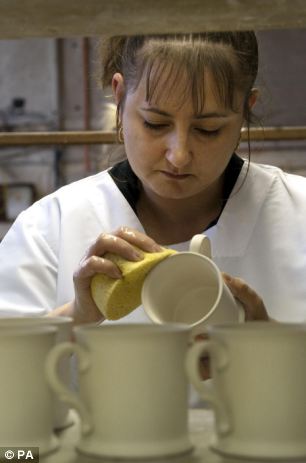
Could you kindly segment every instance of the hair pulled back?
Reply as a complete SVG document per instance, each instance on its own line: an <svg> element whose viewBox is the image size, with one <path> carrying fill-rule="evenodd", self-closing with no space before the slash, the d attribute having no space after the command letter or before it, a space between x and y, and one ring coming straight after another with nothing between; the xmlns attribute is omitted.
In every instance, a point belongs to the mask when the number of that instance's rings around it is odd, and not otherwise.
<svg viewBox="0 0 306 463"><path fill-rule="evenodd" d="M145 76L146 82L146 99L150 102L153 98L158 98L160 94L167 95L177 84L182 82L182 75L186 76L185 81L185 87L182 93L182 97L192 94L193 101L196 111L202 111L205 99L205 70L209 70L213 76L218 97L225 107L229 107L234 110L234 90L240 90L245 96L245 119L249 122L250 117L247 102L255 81L258 69L258 48L255 33L251 31L236 31L234 32L209 32L189 34L134 36L119 36L106 39L101 48L101 62L102 66L101 81L103 88L110 85L114 74L118 72L122 74L124 79L126 92L136 90L141 79ZM163 85L158 85L162 79ZM123 99L121 105L125 104Z"/></svg>

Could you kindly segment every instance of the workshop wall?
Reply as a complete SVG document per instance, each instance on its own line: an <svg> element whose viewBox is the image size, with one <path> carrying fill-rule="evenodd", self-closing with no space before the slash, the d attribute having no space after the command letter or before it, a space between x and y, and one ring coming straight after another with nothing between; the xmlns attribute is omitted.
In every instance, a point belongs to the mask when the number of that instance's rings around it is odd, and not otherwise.
<svg viewBox="0 0 306 463"><path fill-rule="evenodd" d="M101 92L97 80L97 71L99 67L98 52L98 40L77 38L61 39L46 39L0 40L0 130L55 130L115 129L114 117L115 113L110 91ZM283 126L306 125L306 86L304 80L306 73L306 28L297 30L262 31L257 34L260 48L260 69L257 83L261 94L255 110L262 126ZM86 147L82 146L29 147L25 148L0 148L0 185L20 182L34 184L38 198L60 186L96 172L121 159L116 145ZM306 175L306 145L305 141L295 142L261 142L253 143L252 156L254 160L278 165L288 171ZM243 155L247 153L246 143L240 145L239 152Z"/></svg>

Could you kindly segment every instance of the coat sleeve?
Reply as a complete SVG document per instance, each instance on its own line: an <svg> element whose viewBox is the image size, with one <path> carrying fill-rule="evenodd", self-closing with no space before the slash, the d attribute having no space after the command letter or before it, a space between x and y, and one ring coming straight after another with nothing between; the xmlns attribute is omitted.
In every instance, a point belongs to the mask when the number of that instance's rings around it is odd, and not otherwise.
<svg viewBox="0 0 306 463"><path fill-rule="evenodd" d="M58 258L57 260L58 233L60 216L58 207L54 204L41 200L22 213L18 217L0 244L0 316L43 315L54 308L56 296Z"/></svg>

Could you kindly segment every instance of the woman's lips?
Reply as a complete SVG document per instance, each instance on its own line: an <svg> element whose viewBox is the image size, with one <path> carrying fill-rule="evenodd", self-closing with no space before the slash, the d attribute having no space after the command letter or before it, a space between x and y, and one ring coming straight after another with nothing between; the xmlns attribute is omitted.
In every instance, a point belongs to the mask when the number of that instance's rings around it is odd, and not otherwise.
<svg viewBox="0 0 306 463"><path fill-rule="evenodd" d="M166 171L161 171L161 173L165 175L167 177L172 179L181 180L188 178L192 174L179 174Z"/></svg>

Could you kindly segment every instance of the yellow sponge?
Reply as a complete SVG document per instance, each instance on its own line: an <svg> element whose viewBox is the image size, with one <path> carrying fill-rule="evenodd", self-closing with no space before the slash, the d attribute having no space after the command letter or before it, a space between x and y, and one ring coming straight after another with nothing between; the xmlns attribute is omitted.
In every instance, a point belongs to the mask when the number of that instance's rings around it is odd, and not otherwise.
<svg viewBox="0 0 306 463"><path fill-rule="evenodd" d="M173 254L178 252L164 247L163 251L150 253L142 251L144 255L144 259L136 262L127 260L117 255L108 252L104 257L115 263L121 271L123 276L122 279L114 279L104 274L96 274L91 281L91 293L95 303L106 319L117 320L125 316L131 312L141 304L141 292L143 283L146 276L153 267L161 261Z"/></svg>

